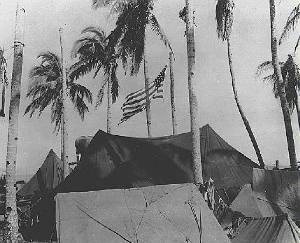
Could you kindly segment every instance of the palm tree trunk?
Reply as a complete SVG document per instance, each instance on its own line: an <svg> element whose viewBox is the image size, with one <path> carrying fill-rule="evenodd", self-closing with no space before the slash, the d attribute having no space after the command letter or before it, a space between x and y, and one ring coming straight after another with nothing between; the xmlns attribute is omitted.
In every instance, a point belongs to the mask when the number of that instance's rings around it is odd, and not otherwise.
<svg viewBox="0 0 300 243"><path fill-rule="evenodd" d="M1 104L0 117L5 117L5 81L3 77L3 71L4 73L3 67L4 66L0 64L1 65L0 68L0 83L2 86ZM3 57L3 53L2 51L2 56L0 56L0 59L4 58Z"/></svg>
<svg viewBox="0 0 300 243"><path fill-rule="evenodd" d="M300 130L300 115L299 104L299 100L297 96L296 104L296 108L298 120L299 132Z"/></svg>
<svg viewBox="0 0 300 243"><path fill-rule="evenodd" d="M177 134L177 128L176 111L175 103L174 86L174 76L173 65L174 57L172 52L169 52L169 57L170 75L170 97L171 107L172 123L172 127L173 135Z"/></svg>
<svg viewBox="0 0 300 243"><path fill-rule="evenodd" d="M60 127L61 131L61 142L60 140L61 144L61 161L65 160L64 159L64 147L63 145L64 141L63 137L64 135L64 131L63 122L62 122L64 118L63 117L63 113L61 116L62 121L61 119L61 123Z"/></svg>
<svg viewBox="0 0 300 243"><path fill-rule="evenodd" d="M2 94L1 101L2 99L1 106L0 115L1 117L5 117L5 98L6 90L5 83L3 80L2 87ZM2 74L1 72L0 76Z"/></svg>
<svg viewBox="0 0 300 243"><path fill-rule="evenodd" d="M67 78L66 67L64 57L64 53L63 46L64 48L63 29L61 28L59 29L60 37L61 56L61 60L62 80L62 141L62 150L64 170L64 178L68 177L69 171L69 156L68 135L68 131L67 127L68 123L67 108L66 103L67 105Z"/></svg>
<svg viewBox="0 0 300 243"><path fill-rule="evenodd" d="M228 59L230 71L232 84L232 88L234 96L234 97L237 107L242 119L249 136L253 146L256 153L257 158L261 168L263 169L265 166L261 153L254 135L251 128L250 124L244 113L239 101L238 94L236 88L235 74L234 73L232 59L232 55L230 41L230 37L229 39L228 37L227 42Z"/></svg>
<svg viewBox="0 0 300 243"><path fill-rule="evenodd" d="M196 87L195 70L195 51L194 30L193 9L189 0L186 0L186 32L187 46L188 68L188 86L189 94L190 114L191 122L192 144L192 156L193 160L194 182L197 186L198 185L203 183L202 172L201 155L200 146L200 127L199 120L198 103L197 99L195 85Z"/></svg>
<svg viewBox="0 0 300 243"><path fill-rule="evenodd" d="M290 160L290 165L293 170L297 170L297 163L293 133L290 114L284 86L284 84L278 59L278 50L277 52L278 44L276 36L275 14L276 16L275 1L273 0L269 0L270 8L270 12L271 34L271 45L272 61L274 69L274 72L276 76L276 80L278 83L278 91L283 115L285 126L286 135L288 147L289 156Z"/></svg>
<svg viewBox="0 0 300 243"><path fill-rule="evenodd" d="M6 168L6 214L5 216L8 228L5 237L5 242L17 242L18 228L18 218L16 202L16 166L17 152L18 130L18 121L20 101L21 81L22 74L23 56L23 52L24 18L25 10L20 8L18 4L16 15L16 25L14 45L14 56L12 76L11 85L11 93L9 111L8 141L7 145Z"/></svg>
<svg viewBox="0 0 300 243"><path fill-rule="evenodd" d="M151 111L150 104L149 87L149 81L148 66L148 62L147 60L146 49L144 45L144 70L145 86L146 104L146 117L147 125L148 137L152 137L151 122Z"/></svg>
<svg viewBox="0 0 300 243"><path fill-rule="evenodd" d="M111 117L112 115L111 108L112 104L111 99L111 84L110 79L107 83L107 133L111 134L111 119L112 121Z"/></svg>

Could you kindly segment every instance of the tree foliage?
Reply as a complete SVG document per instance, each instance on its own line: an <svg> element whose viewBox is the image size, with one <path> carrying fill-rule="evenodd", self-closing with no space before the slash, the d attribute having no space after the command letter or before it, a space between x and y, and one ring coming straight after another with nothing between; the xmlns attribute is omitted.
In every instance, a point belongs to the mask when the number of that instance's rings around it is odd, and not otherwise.
<svg viewBox="0 0 300 243"><path fill-rule="evenodd" d="M298 90L300 90L300 73L299 68L295 62L293 57L289 54L288 57L286 61L284 62L280 62L281 71L284 83L284 86L289 107L289 108L292 113L298 101L297 89ZM272 83L273 87L273 92L275 96L275 98L279 98L278 86L278 82L276 82L276 77L273 71L273 66L271 61L266 61L259 65L257 69L257 76L262 77L262 80L265 81ZM263 76L266 72L272 73L267 75Z"/></svg>
<svg viewBox="0 0 300 243"><path fill-rule="evenodd" d="M31 118L36 111L40 116L47 106L51 108L51 122L55 124L55 130L59 131L62 119L62 74L60 58L55 54L51 52L40 53L37 58L41 60L40 64L36 65L30 70L29 77L32 82L27 93L27 97L31 99L31 103L26 107L25 114L29 114ZM78 112L81 118L84 119L85 113L89 111L87 103L92 103L92 93L85 87L68 79L67 85L68 95Z"/></svg>
<svg viewBox="0 0 300 243"><path fill-rule="evenodd" d="M139 71L140 65L143 59L144 54L145 38L146 27L149 26L152 30L162 41L166 47L167 47L172 51L171 45L166 35L159 24L157 19L153 13L154 0L112 0L108 1L102 0L93 0L93 7L100 7L111 6L111 13L117 17L115 28L108 37L109 42L108 45L112 48L116 48L118 56L121 58L125 70L130 69L130 75L136 75Z"/></svg>
<svg viewBox="0 0 300 243"><path fill-rule="evenodd" d="M75 64L71 66L71 70L70 75L71 80L77 79L84 76L90 72L94 72L94 79L98 74L101 69L104 74L104 80L101 85L97 97L96 106L100 105L102 102L104 94L104 90L108 82L110 82L111 86L112 101L115 102L118 96L119 92L119 82L116 74L118 65L118 56L115 52L115 48L108 46L108 40L105 33L102 29L95 27L86 27L82 32L83 37L76 41L72 50L72 54L73 58L78 58L78 60Z"/></svg>
<svg viewBox="0 0 300 243"><path fill-rule="evenodd" d="M216 12L217 30L218 38L219 38L224 41L229 39L231 32L234 18L233 17L234 2L231 0L218 0L216 6Z"/></svg>

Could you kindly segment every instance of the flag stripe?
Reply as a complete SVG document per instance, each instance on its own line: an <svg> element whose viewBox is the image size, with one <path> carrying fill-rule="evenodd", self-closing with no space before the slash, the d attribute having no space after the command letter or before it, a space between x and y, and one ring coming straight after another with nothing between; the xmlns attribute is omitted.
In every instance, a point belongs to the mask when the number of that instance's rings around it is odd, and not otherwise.
<svg viewBox="0 0 300 243"><path fill-rule="evenodd" d="M123 112L125 111L137 109L142 106L146 104L146 99L144 99L140 101L139 100L138 104L137 104L133 106L127 105L121 108ZM150 97L151 100L151 98L155 99L159 98L163 98L163 89L161 89L157 90L157 92L158 94L153 93Z"/></svg>
<svg viewBox="0 0 300 243"><path fill-rule="evenodd" d="M145 88L143 88L126 96L126 101L129 101L139 96L140 95L146 94L144 93L146 92ZM149 89L153 89L151 88L155 87L155 83L153 82L152 82L149 87Z"/></svg>
<svg viewBox="0 0 300 243"><path fill-rule="evenodd" d="M150 83L148 90L144 88L139 90L135 92L133 92L126 96L125 101L121 108L123 112L123 116L120 121L119 124L127 120L133 116L145 110L146 106L146 91L150 92L149 93L149 99L156 99L163 98L163 82L165 78L165 74L167 66L167 64L162 70L154 81Z"/></svg>
<svg viewBox="0 0 300 243"><path fill-rule="evenodd" d="M121 109L126 108L124 107L134 105L144 100L146 100L146 95L137 100L134 100L130 102L125 102L122 107ZM153 95L156 91L156 89L153 90L149 92L149 96Z"/></svg>

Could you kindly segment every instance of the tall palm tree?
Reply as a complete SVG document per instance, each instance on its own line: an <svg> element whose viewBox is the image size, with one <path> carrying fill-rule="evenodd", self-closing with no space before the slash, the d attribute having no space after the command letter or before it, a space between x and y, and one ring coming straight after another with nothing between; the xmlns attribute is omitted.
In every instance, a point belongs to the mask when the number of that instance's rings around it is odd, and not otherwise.
<svg viewBox="0 0 300 243"><path fill-rule="evenodd" d="M5 237L4 242L16 242L18 237L18 218L16 200L16 165L17 159L18 137L18 123L20 103L21 89L21 85L23 64L24 28L23 30L24 24L25 10L18 5L17 4L16 17L16 23L14 43L14 54L12 75L11 84L11 91L9 108L8 135L7 149L6 162L6 195L5 216L5 220L7 224L7 229L5 233Z"/></svg>
<svg viewBox="0 0 300 243"><path fill-rule="evenodd" d="M202 170L200 142L200 127L198 105L197 97L195 88L197 80L195 78L195 72L196 68L195 61L196 61L195 54L195 48L194 25L194 16L193 5L189 0L185 0L185 7L180 11L179 16L186 24L186 32L185 30L187 46L188 76L189 106L190 104L190 119L192 139L192 151L193 165L194 179L194 183L198 186L203 183Z"/></svg>
<svg viewBox="0 0 300 243"><path fill-rule="evenodd" d="M72 64L70 75L71 80L77 79L81 77L94 70L94 79L101 69L104 73L104 79L98 92L96 106L99 106L102 102L104 94L104 90L107 86L107 132L111 134L111 104L115 102L118 96L119 89L119 85L118 80L116 73L118 65L117 63L118 57L115 52L113 47L112 49L107 45L108 41L106 35L102 29L94 27L86 27L82 32L83 37L75 42L72 52L72 56L75 58L78 57L78 61L73 65Z"/></svg>
<svg viewBox="0 0 300 243"><path fill-rule="evenodd" d="M231 44L230 38L232 29L233 19L234 2L231 0L218 0L216 6L216 10L217 32L218 36L222 41L226 41L227 45L227 51L229 66L231 77L231 83L235 101L239 112L249 136L255 151L261 168L265 167L262 156L256 140L248 119L247 119L239 101L238 94L236 86L236 80L233 65L232 55Z"/></svg>
<svg viewBox="0 0 300 243"><path fill-rule="evenodd" d="M119 55L126 70L129 66L131 75L136 75L139 71L141 63L143 62L146 94L146 112L148 136L151 137L152 133L151 128L151 123L150 100L148 91L149 85L148 60L145 42L146 38L146 27L150 26L154 33L159 36L159 37L168 48L172 51L170 43L159 24L157 19L153 13L153 0L143 0L139 1L135 0L93 0L93 5L95 8L112 5L112 13L117 15L116 27L108 37L109 42L108 45L112 47L117 47Z"/></svg>
<svg viewBox="0 0 300 243"><path fill-rule="evenodd" d="M2 48L0 48L0 85L2 85L1 103L0 117L5 117L5 101L6 87L8 84L7 79L8 81L7 74L7 64L6 60L4 56L4 49Z"/></svg>
<svg viewBox="0 0 300 243"><path fill-rule="evenodd" d="M290 113L287 99L285 89L284 81L282 76L280 67L278 59L278 42L276 34L276 23L275 25L276 11L275 0L269 0L270 16L271 41L271 46L272 62L276 79L278 90L278 97L279 95L282 110L284 121L286 133L288 148L289 155L291 168L294 170L297 170L297 163L295 147L293 132L291 121Z"/></svg>
<svg viewBox="0 0 300 243"><path fill-rule="evenodd" d="M298 97L297 90L300 90L300 73L298 65L296 64L292 55L288 55L287 61L283 62L279 62L284 83L286 96L291 115L295 108L296 108L298 118L299 132L300 130L300 118L299 101ZM273 66L271 61L266 61L258 66L257 71L257 75L260 76L265 73L270 71L274 72ZM276 81L276 77L274 73L263 77L263 81L267 81L273 83L273 91L275 98L279 98L278 83Z"/></svg>
<svg viewBox="0 0 300 243"><path fill-rule="evenodd" d="M40 116L47 106L51 108L51 122L54 123L55 127L54 131L58 131L63 127L61 126L62 120L62 74L60 58L55 54L51 52L41 53L37 58L41 60L40 64L31 69L29 76L32 81L26 96L31 99L31 103L26 107L25 114L29 113L31 118L36 111ZM74 82L69 79L67 84L68 96L77 110L82 120L84 119L85 113L89 111L87 103L92 103L92 94L86 87Z"/></svg>

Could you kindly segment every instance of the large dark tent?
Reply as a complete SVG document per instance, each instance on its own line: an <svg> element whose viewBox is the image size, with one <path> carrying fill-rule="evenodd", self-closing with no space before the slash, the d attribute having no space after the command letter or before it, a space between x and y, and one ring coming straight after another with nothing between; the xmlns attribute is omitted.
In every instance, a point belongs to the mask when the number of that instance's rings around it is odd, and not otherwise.
<svg viewBox="0 0 300 243"><path fill-rule="evenodd" d="M192 182L193 176L192 170L191 147L192 138L191 133L187 133L171 136L156 138L136 138L113 135L99 131L91 141L81 158L79 164L66 180L57 187L56 192L86 191L117 188L124 188L137 187L161 184L168 184ZM203 168L203 175L205 180L213 178L216 188L222 188L227 189L233 187L241 188L245 184L252 182L252 173L253 167L259 167L255 163L224 141L208 124L201 128L201 149Z"/></svg>
<svg viewBox="0 0 300 243"><path fill-rule="evenodd" d="M63 181L63 166L62 162L51 148L45 160L34 176L17 192L17 195L23 197L29 197L38 194L44 193L52 190Z"/></svg>

